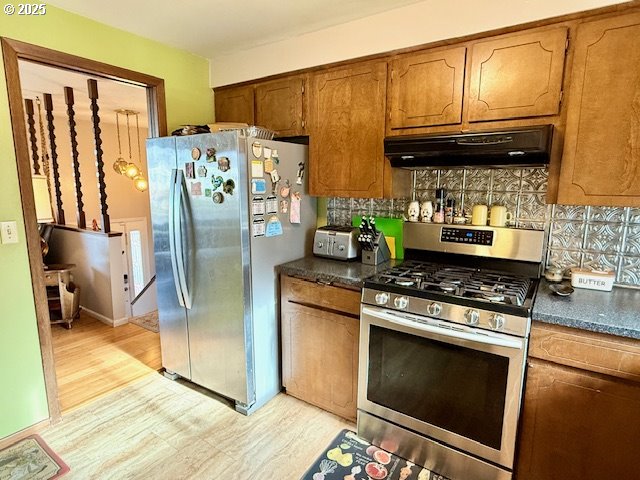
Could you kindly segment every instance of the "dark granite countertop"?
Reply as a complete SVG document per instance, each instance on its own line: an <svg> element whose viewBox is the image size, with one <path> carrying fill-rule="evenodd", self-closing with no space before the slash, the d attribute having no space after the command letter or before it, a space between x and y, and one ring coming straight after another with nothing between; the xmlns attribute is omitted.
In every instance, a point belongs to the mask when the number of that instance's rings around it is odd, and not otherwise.
<svg viewBox="0 0 640 480"><path fill-rule="evenodd" d="M323 258L312 256L308 256L303 258L280 265L276 267L280 274L301 278L312 281L318 281L338 285L342 285L351 287L362 288L365 279L391 267L396 262L392 260L377 266L363 265L360 260L350 261L343 261Z"/></svg>
<svg viewBox="0 0 640 480"><path fill-rule="evenodd" d="M532 318L537 321L636 339L640 339L640 290L615 287L611 292L606 292L577 288L569 297L562 297L555 294L549 289L549 283L543 279L539 285L533 309Z"/></svg>
<svg viewBox="0 0 640 480"><path fill-rule="evenodd" d="M636 339L640 339L640 290L615 287L612 292L605 292L576 288L573 294L567 297L556 296L549 288L549 283L542 278L539 286L532 314L533 320L547 323ZM311 256L303 258L280 265L276 267L279 273L308 280L358 288L362 288L365 279L389 268L401 261L392 261L376 266L363 265L359 260L347 262Z"/></svg>

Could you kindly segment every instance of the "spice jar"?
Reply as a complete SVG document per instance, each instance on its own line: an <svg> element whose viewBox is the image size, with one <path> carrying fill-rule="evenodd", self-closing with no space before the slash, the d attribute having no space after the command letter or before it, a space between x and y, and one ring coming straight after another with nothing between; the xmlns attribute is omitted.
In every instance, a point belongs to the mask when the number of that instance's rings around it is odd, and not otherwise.
<svg viewBox="0 0 640 480"><path fill-rule="evenodd" d="M550 266L545 272L545 278L550 282L561 282L563 279L563 269L557 266Z"/></svg>

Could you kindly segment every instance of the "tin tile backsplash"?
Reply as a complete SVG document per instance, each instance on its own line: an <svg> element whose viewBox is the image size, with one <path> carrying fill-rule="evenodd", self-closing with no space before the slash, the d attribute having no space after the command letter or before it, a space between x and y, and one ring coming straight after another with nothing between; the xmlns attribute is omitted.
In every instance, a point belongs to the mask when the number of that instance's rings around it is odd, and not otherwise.
<svg viewBox="0 0 640 480"><path fill-rule="evenodd" d="M545 202L548 173L546 168L529 168L527 169L461 169L419 170L415 171L413 197L421 202L435 199L435 188L446 188L449 196L456 200L456 206L462 208L468 213L474 204L497 205L504 205L513 215L514 219L509 226L519 228L531 228L543 230L550 219L550 208Z"/></svg>
<svg viewBox="0 0 640 480"><path fill-rule="evenodd" d="M598 266L615 269L617 273L616 284L640 287L640 208L567 206L545 204L548 173L546 168L502 169L467 169L415 170L414 175L412 197L393 200L334 198L328 200L327 218L330 225L350 225L352 215L369 215L402 218L411 199L422 201L434 200L436 188L446 188L449 195L456 200L456 205L469 211L474 204L503 205L514 215L510 227L539 229L549 231L549 239L546 263L567 268L573 266Z"/></svg>
<svg viewBox="0 0 640 480"><path fill-rule="evenodd" d="M552 205L550 238L547 259L547 264L553 264L566 268L573 266L598 266L617 270L616 284L640 286L640 219L637 213L638 209L617 207L594 207Z"/></svg>

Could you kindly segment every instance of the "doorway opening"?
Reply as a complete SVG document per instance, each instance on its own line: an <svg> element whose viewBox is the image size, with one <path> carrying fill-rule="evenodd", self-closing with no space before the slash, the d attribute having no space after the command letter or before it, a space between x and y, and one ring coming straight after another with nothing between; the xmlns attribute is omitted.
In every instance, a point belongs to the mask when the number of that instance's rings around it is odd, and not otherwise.
<svg viewBox="0 0 640 480"><path fill-rule="evenodd" d="M154 268L146 174L144 139L167 134L164 98L164 82L159 78L13 40L2 38L2 45L27 242L50 417L54 423L66 411L161 367L159 337L157 333L129 322L138 310L148 307L143 316L152 314L155 307ZM123 158L139 170L133 177L115 171L113 164ZM50 206L48 219L41 220L42 197ZM126 128L118 123L120 119L116 111L126 112ZM137 120L134 130L129 121L134 112ZM47 180L36 182L36 176ZM59 315L62 321L54 324Z"/></svg>

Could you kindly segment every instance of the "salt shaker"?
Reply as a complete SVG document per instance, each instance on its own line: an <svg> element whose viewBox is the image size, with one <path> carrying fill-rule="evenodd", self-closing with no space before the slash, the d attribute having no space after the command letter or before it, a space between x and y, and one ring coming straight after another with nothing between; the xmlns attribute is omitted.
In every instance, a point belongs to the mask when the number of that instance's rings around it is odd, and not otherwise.
<svg viewBox="0 0 640 480"><path fill-rule="evenodd" d="M409 203L408 210L408 221L411 222L418 222L419 218L420 210L420 205L418 201L413 201Z"/></svg>
<svg viewBox="0 0 640 480"><path fill-rule="evenodd" d="M421 206L420 213L422 222L429 223L432 221L433 213L433 205L431 201L426 201L421 204Z"/></svg>

